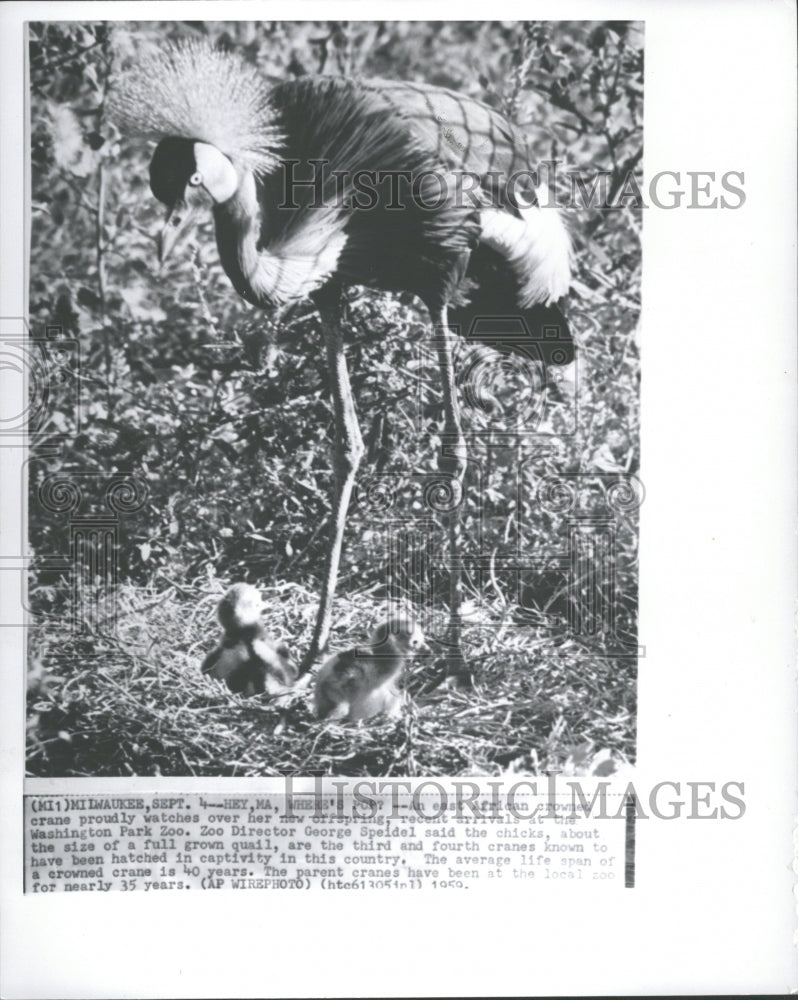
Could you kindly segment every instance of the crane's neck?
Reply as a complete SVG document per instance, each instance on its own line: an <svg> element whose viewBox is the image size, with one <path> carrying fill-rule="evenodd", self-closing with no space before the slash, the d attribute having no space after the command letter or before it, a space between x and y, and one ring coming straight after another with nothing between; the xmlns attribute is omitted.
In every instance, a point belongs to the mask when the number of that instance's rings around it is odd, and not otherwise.
<svg viewBox="0 0 798 1000"><path fill-rule="evenodd" d="M222 264L233 285L242 297L256 305L273 306L305 298L324 284L334 273L339 256L346 242L342 221L332 209L296 210L287 222L281 219L282 226L270 226L262 214L255 178L249 170L239 170L240 182L234 196L214 209L217 243Z"/></svg>

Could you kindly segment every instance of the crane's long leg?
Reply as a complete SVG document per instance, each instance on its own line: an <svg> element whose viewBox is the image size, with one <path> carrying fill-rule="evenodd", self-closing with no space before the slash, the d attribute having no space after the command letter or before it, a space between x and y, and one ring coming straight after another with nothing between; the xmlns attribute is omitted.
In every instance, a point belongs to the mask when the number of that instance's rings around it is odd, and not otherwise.
<svg viewBox="0 0 798 1000"><path fill-rule="evenodd" d="M460 562L460 554L462 549L461 522L463 487L467 458L466 442L462 432L446 308L442 307L433 317L435 324L435 342L442 385L444 408L444 433L442 448L441 470L451 477L452 507L446 516L449 545L450 570L449 623L447 634L447 674L461 684L470 684L471 678L462 652L461 639L462 568Z"/></svg>
<svg viewBox="0 0 798 1000"><path fill-rule="evenodd" d="M364 447L357 419L345 357L341 324L340 292L336 290L335 294L327 296L319 306L331 386L334 416L333 468L334 474L334 490L328 556L315 626L310 646L300 666L300 674L306 673L324 649L328 640L347 512L357 470L364 452Z"/></svg>

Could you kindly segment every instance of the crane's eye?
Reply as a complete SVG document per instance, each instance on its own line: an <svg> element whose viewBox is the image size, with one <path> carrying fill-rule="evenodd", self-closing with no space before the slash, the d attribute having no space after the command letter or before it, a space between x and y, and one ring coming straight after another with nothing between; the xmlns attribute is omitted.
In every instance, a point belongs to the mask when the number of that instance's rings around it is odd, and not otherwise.
<svg viewBox="0 0 798 1000"><path fill-rule="evenodd" d="M192 186L197 186L201 184L203 179L201 172L194 172L189 179L189 184Z"/></svg>

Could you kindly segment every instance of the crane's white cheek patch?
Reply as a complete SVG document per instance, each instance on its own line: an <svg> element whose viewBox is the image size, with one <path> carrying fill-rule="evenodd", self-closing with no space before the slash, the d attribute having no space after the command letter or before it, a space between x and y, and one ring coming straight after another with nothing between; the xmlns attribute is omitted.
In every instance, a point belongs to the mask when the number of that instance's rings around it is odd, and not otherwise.
<svg viewBox="0 0 798 1000"><path fill-rule="evenodd" d="M198 171L202 176L204 186L211 196L216 204L222 204L229 200L235 193L238 187L238 177L230 160L215 147L206 143L198 142L194 144L195 163Z"/></svg>
<svg viewBox="0 0 798 1000"><path fill-rule="evenodd" d="M566 295L570 284L570 243L566 230L556 209L530 206L522 209L520 219L503 210L487 208L480 213L483 241L502 256L512 268L519 282L520 294L519 305L525 308L538 303L548 304Z"/></svg>

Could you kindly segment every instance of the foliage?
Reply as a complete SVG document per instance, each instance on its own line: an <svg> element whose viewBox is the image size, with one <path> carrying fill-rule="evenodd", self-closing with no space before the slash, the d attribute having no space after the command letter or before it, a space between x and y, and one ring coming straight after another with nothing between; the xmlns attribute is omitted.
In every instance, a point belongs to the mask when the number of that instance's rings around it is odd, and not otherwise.
<svg viewBox="0 0 798 1000"><path fill-rule="evenodd" d="M158 270L155 237L162 219L147 183L148 146L119 135L105 113L111 75L165 40L200 35L241 52L274 81L316 71L416 79L451 87L501 108L525 129L541 162L551 163L559 199L577 203L566 212L577 260L570 320L579 343L578 382L552 385L535 433L506 448L500 435L523 431L530 374L505 369L463 389L466 430L474 437L464 529L473 555L490 555L491 567L472 562L465 584L476 622L465 634L478 669L480 738L486 740L493 706L516 699L533 713L558 692L580 704L573 717L560 708L562 743L530 757L543 732L520 715L511 728L528 727L519 756L530 770L563 762L579 740L634 756L634 678L627 659L614 660L599 636L576 644L564 658L539 626L546 612L564 620L569 599L561 575L540 567L516 583L507 566L517 552L551 553L567 546L568 520L536 503L537 487L548 476L570 473L627 474L638 469L638 435L640 211L636 198L642 150L642 38L638 27L624 23L369 22L51 23L30 25L32 216L30 318L36 337L54 325L80 345L79 408L54 390L46 421L36 435L30 482L30 543L40 563L31 580L31 599L45 626L32 634L32 658L62 684L34 685L31 770L35 773L270 773L352 769L351 757L308 758L310 743L237 767L247 724L277 710L210 693L194 664L207 644L217 580L244 580L305 597L286 631L298 645L306 640L323 560L330 486L329 435L332 420L317 316L310 305L275 316L250 307L234 293L219 264L210 219L199 228L194 249ZM359 597L363 611L348 622L359 636L386 589L386 538L375 474L394 491L391 517L414 524L424 472L434 472L443 422L439 392L426 347L428 315L412 297L350 290L345 321L352 381L368 451L348 524L338 611ZM147 484L148 502L122 519L116 554L120 592L137 627L62 642L70 588L42 557L65 552L65 515L42 504L40 491L54 472L86 484L129 472ZM459 695L434 700L440 742L414 758L418 774L502 768L502 749L452 757L442 748L458 729ZM636 632L636 519L633 511L618 520L614 566L621 628L631 638ZM440 557L414 585L413 598L440 611L447 595ZM192 725L207 722L215 711L231 742L224 767ZM172 750L148 750L133 731L155 717ZM479 349L460 347L459 369L479 371ZM611 739L595 723L615 711L622 720ZM584 198L599 178L604 184L602 205ZM435 552L445 553L443 528L434 524ZM107 744L126 734L128 749L111 753ZM59 456L36 457L57 441ZM405 757L389 766L412 769ZM60 739L69 752L52 755Z"/></svg>

